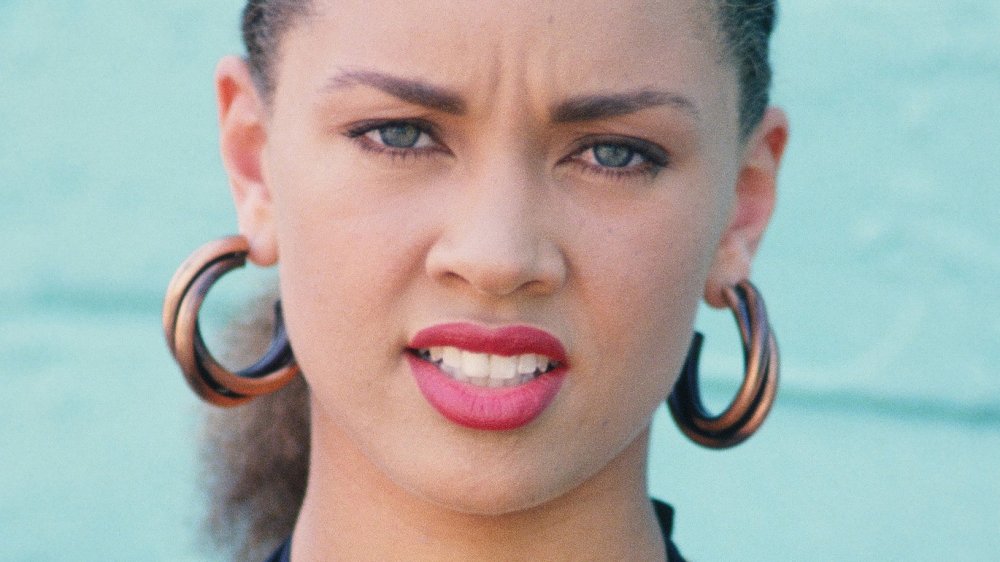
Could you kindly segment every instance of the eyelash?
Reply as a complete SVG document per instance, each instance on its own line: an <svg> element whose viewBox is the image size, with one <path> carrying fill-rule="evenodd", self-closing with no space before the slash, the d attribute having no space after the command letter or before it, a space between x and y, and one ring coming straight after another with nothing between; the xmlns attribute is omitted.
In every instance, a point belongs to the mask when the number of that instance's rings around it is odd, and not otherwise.
<svg viewBox="0 0 1000 562"><path fill-rule="evenodd" d="M586 138L581 140L573 153L562 159L559 163L571 163L590 173L595 173L613 179L629 179L641 175L647 175L651 178L655 177L662 169L669 166L670 161L669 154L657 145L640 139L627 137L607 136L608 137ZM600 146L623 147L632 152L632 158L639 156L643 161L639 164L626 167L614 167L591 164L580 159L583 154Z"/></svg>
<svg viewBox="0 0 1000 562"><path fill-rule="evenodd" d="M612 179L628 179L645 174L652 178L669 165L670 159L667 152L655 144L637 138L609 136L581 139L572 153L559 161L560 164L567 163L575 165L584 171ZM440 142L433 126L425 121L417 119L405 119L401 120L375 120L358 123L346 131L345 135L356 143L361 149L395 159L402 159L429 156L438 153L451 154ZM433 146L404 148L392 147L368 138L369 133L396 126L411 126L417 129L421 135L427 135L432 142ZM600 146L623 147L642 159L642 163L619 168L592 164L581 160L581 156L588 151L594 150Z"/></svg>
<svg viewBox="0 0 1000 562"><path fill-rule="evenodd" d="M362 149L377 154L387 156L394 159L402 159L429 156L436 153L450 153L439 141L433 126L423 120L413 119L407 120L377 120L361 122L356 124L346 131L345 136L352 140ZM374 141L366 136L370 133L394 126L411 126L417 129L421 135L427 135L432 142L433 146L402 148L394 147Z"/></svg>

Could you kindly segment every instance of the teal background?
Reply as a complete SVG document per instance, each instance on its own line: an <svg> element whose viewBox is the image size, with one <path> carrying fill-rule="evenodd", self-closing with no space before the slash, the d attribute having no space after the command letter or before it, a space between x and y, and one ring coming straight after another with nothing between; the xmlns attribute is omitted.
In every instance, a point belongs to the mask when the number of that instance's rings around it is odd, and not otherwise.
<svg viewBox="0 0 1000 562"><path fill-rule="evenodd" d="M999 560L1000 552L1000 303L995 286L1000 266L1000 2L785 0L775 43L775 101L787 108L793 127L777 212L753 276L767 298L783 351L783 386L776 409L761 433L737 449L712 453L686 443L662 411L655 421L651 490L678 508L676 538L689 558L704 560ZM198 244L236 229L217 150L212 74L218 56L238 50L238 0L150 2L95 0L0 0L0 560L209 560L218 558L201 543L196 529L203 512L196 461L200 407L169 360L158 325L162 290L177 264ZM709 340L703 364L711 403L721 408L734 387L740 363L735 329L725 313L703 311L698 321ZM260 274L234 279L215 305L215 324L261 281Z"/></svg>

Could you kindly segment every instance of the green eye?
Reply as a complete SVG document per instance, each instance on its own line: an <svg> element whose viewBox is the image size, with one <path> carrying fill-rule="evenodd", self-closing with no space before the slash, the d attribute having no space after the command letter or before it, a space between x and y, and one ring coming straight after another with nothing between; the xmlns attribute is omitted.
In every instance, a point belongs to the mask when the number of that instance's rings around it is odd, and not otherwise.
<svg viewBox="0 0 1000 562"><path fill-rule="evenodd" d="M594 160L602 166L613 168L621 168L631 163L635 155L635 151L627 146L612 144L600 144L593 147Z"/></svg>
<svg viewBox="0 0 1000 562"><path fill-rule="evenodd" d="M421 129L412 124L401 123L388 125L378 128L379 137L384 144L389 147L402 149L413 148L418 142L422 133Z"/></svg>

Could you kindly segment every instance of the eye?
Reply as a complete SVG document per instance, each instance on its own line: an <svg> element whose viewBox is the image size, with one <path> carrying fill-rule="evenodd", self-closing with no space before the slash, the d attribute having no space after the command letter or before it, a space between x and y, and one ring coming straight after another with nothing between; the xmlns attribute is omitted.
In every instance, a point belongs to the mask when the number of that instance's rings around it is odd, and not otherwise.
<svg viewBox="0 0 1000 562"><path fill-rule="evenodd" d="M430 152L447 151L435 139L432 130L432 126L421 121L400 120L388 121L370 121L357 124L347 131L346 136L356 141L361 148L378 153L387 153L393 156L414 156Z"/></svg>
<svg viewBox="0 0 1000 562"><path fill-rule="evenodd" d="M636 159L642 161L642 157L637 154L632 148L623 145L607 144L601 144L595 146L591 149L594 161L601 166L612 168L622 168L635 163Z"/></svg>
<svg viewBox="0 0 1000 562"><path fill-rule="evenodd" d="M391 123L369 131L366 136L371 140L380 142L389 148L405 149L422 147L428 145L432 142L428 134L412 123Z"/></svg>
<svg viewBox="0 0 1000 562"><path fill-rule="evenodd" d="M660 170L668 165L669 158L667 152L656 144L640 139L623 137L608 139L585 139L580 142L576 152L563 160L576 163L586 171L614 177L624 177L640 174L656 175Z"/></svg>

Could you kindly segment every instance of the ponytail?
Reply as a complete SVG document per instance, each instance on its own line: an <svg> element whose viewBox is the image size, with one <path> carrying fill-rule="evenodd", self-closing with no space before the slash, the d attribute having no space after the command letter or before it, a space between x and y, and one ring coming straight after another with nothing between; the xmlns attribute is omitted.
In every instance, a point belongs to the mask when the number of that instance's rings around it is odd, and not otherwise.
<svg viewBox="0 0 1000 562"><path fill-rule="evenodd" d="M264 560L271 551L292 532L305 492L309 452L309 408L308 389L301 375L281 390L236 408L221 409L213 407L206 413L201 457L209 501L206 529L216 547L231 555L234 560ZM248 365L254 358L254 351L265 348L271 336L271 313L276 295L271 293L248 308L247 316L232 323L227 330L227 363Z"/></svg>

